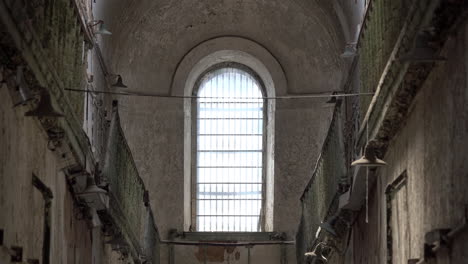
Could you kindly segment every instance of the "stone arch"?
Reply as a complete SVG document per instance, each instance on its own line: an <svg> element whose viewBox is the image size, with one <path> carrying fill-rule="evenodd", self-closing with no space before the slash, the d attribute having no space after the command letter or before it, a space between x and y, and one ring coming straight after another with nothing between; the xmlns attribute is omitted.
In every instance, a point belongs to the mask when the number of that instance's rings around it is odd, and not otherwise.
<svg viewBox="0 0 468 264"><path fill-rule="evenodd" d="M193 48L185 55L179 64L172 80L171 91L171 95L180 95L191 96L197 81L201 74L214 65L225 62L232 62L242 64L252 69L263 82L267 97L274 97L277 95L285 95L287 90L287 79L281 66L273 55L264 47L253 41L244 38L236 37L221 37L206 41ZM267 138L266 149L267 160L271 162L265 164L266 175L265 184L266 182L265 225L265 231L273 231L274 183L274 150L275 106L276 108L275 100L268 100L267 105L268 111L267 115L266 136ZM191 224L191 209L190 207L191 191L192 135L192 100L188 98L184 100L184 230L188 230Z"/></svg>

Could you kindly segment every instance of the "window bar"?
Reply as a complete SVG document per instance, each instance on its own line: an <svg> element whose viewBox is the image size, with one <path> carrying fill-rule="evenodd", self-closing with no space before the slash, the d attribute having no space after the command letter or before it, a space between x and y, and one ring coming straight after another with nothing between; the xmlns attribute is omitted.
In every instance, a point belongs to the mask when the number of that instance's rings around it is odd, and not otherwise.
<svg viewBox="0 0 468 264"><path fill-rule="evenodd" d="M218 200L215 201L216 210L215 208L216 214L214 218L216 229L217 229L218 221ZM216 96L219 96L220 77L219 74L216 78L216 87L215 85L216 91ZM214 120L215 126L215 131L219 131L218 128L218 120L216 120L215 122ZM216 102L212 105L215 109L219 109L219 105ZM219 169L215 169L215 174L214 176L216 179L219 173ZM214 163L218 164L219 160L218 153L216 153L216 162ZM216 144L215 149L218 149L218 139L215 140ZM211 216L210 218L210 230L212 230L211 224L213 219ZM215 111L216 115L219 115L218 111ZM211 101L215 101L217 99L211 99ZM211 201L210 203L210 208L211 206ZM217 198L218 194L216 194ZM212 129L209 130L212 131Z"/></svg>
<svg viewBox="0 0 468 264"><path fill-rule="evenodd" d="M229 91L234 91L234 93L236 92L232 84L232 70L230 69L229 68L227 78L229 89ZM229 216L224 216L226 217L227 225L227 230L230 231L231 229L231 220ZM231 214L230 205L230 201L228 200L226 202L228 215ZM230 124L231 122L232 112L228 111L227 116L228 114L228 123ZM226 103L226 107L227 111L233 107L230 103ZM232 174L233 169L231 169L228 174L230 179L233 175L233 172ZM232 187L228 183L226 186L229 194L231 187ZM227 197L229 200L230 196L231 195L228 194ZM234 160L236 156L234 153ZM236 164L235 161L234 164ZM228 156L229 158L229 153Z"/></svg>
<svg viewBox="0 0 468 264"><path fill-rule="evenodd" d="M197 230L202 230L202 225L199 219L198 215L200 215L201 203L199 197L199 196L201 185L197 185L195 189L196 193L195 202L195 225ZM199 167L198 164L200 161L200 156L198 150L199 149L200 149L202 144L201 144L200 140L197 140L197 146L196 159L197 165L195 169L196 171L196 176L195 181L198 182L200 178L201 172L202 171ZM198 120L196 122L197 130L201 129L202 122L201 124L200 117L202 116L201 109L201 105L202 99L196 97L195 101L197 105L197 116ZM192 207L192 211L193 213L193 209Z"/></svg>
<svg viewBox="0 0 468 264"><path fill-rule="evenodd" d="M250 97L250 93L248 93L248 91L251 86L250 81L247 77L248 76L243 76L245 77L242 83L242 87L245 92L245 97ZM247 208L248 205L254 201L248 200L246 200L245 203L246 207L242 209L244 211L239 213L242 215L248 215ZM245 182L249 182L249 175L251 174L252 168L248 169L247 168L245 175L245 179L244 177ZM245 119L248 118L247 111L244 111L243 115L242 113L242 118L244 118L246 126L243 128L245 129L247 128L247 124L250 122ZM245 189L246 193L248 192L248 188L251 184L247 184ZM248 199L248 195L247 197L245 193L244 195L244 199ZM250 99L246 99L247 102L250 102ZM246 219L247 219L247 216L242 216ZM248 139L247 140L251 138L250 136L246 138ZM247 226L246 224L246 231L248 231ZM246 130L244 134L248 134Z"/></svg>
<svg viewBox="0 0 468 264"><path fill-rule="evenodd" d="M241 93L241 97L244 93L245 88L246 90L245 84L243 81L244 77L242 74L239 74L239 78L238 82L240 87ZM243 208L241 207L241 203L242 195L239 195L238 199L240 200L234 201L239 203L239 207L237 211L236 209L236 214L238 215L242 215ZM237 224L236 229L237 230L241 230L240 223L238 220L236 223ZM245 122L249 122L247 120L238 121L240 122L238 123L241 124ZM241 185L237 185L239 186L238 192L241 193L242 193L241 189L240 188ZM236 181L242 181L239 176L239 179L236 179ZM245 118L242 116L237 116L240 118ZM237 219L240 219L241 217L242 216L238 216ZM241 101L241 103L245 103L245 101ZM244 104L246 105L247 108L248 106L248 104ZM242 131L238 131L240 132L241 135L242 133ZM245 137L246 140L249 137ZM236 105L239 106L240 104Z"/></svg>
<svg viewBox="0 0 468 264"><path fill-rule="evenodd" d="M250 130L252 131L249 133L254 134L254 126L255 126L253 122L249 125L251 125ZM258 161L258 155L256 155L254 161L257 163L255 164L259 164ZM253 111L251 112L250 112L248 117L253 117L254 113ZM252 231L258 231L253 223ZM252 201L253 205L255 205L254 208L256 208L257 202L258 201ZM254 214L256 215L252 218L254 219L258 216L256 216L257 214L255 209ZM253 172L252 170L251 177L251 181L253 178ZM250 91L252 96L254 95L253 93L253 89ZM253 99L250 101L255 102L256 102L256 99ZM255 185L251 185L253 189L254 187L256 191ZM252 80L252 85L253 87L254 83ZM256 220L252 221L255 222L255 221Z"/></svg>
<svg viewBox="0 0 468 264"><path fill-rule="evenodd" d="M209 217L203 217L205 223L204 227L205 231L213 229L212 228L212 219ZM210 113L213 112L214 105L211 103L211 99L205 99L206 104L206 108ZM211 215L212 210L211 201L210 202L206 202L204 203L205 209L205 213L209 211ZM204 132L213 130L212 125L214 124L208 123L206 125L207 129ZM213 87L213 82L212 80L209 84L210 89L210 93L212 93ZM213 179L213 174L210 170L209 177L208 175L210 183ZM205 186L207 186L209 191L213 191L213 186L209 184ZM212 146L214 144L213 139L214 138L210 138L210 145L208 146ZM209 165L212 165L213 160L209 158ZM207 172L210 169L206 169Z"/></svg>
<svg viewBox="0 0 468 264"><path fill-rule="evenodd" d="M224 120L228 120L231 114L231 111L229 111L230 107L229 99L230 95L230 91L234 88L233 87L231 76L232 74L230 70L228 71L227 88L227 94L228 96L223 98L223 114L224 112L223 118L227 118ZM230 194L230 185L226 183L225 183L227 190L227 194L225 198L224 197L225 204L227 208L227 215L229 215L231 211L230 204L230 200L229 202L230 197L229 192ZM227 222L227 228L228 232L231 228L230 217L225 215L224 218ZM226 164L230 163L231 155L234 153L229 153L225 155L227 160ZM233 174L233 170L228 170L226 174L229 180L231 178ZM223 130L223 135L225 135L231 130Z"/></svg>
<svg viewBox="0 0 468 264"><path fill-rule="evenodd" d="M239 225L239 216L238 216L242 210L242 209L239 204L238 206L239 200L240 198L241 200L240 191L240 185L234 185L234 191L236 195L235 195L233 203L235 208L234 210L235 214L234 219L234 231L238 231L240 230ZM236 77L235 83L240 85L242 90L242 84L240 80L242 79L242 75L238 74L236 74L235 79ZM241 174L237 173L235 179L235 181L241 182L240 175ZM237 105L239 105L239 103L235 104L235 103L230 107L232 108ZM245 120L239 119L239 123Z"/></svg>
<svg viewBox="0 0 468 264"><path fill-rule="evenodd" d="M262 120L259 116L263 111L261 99L242 99L255 96L253 89L257 85L245 74L241 74L236 70L226 69L209 81L208 93L214 97L218 97L218 101L207 98L200 103L200 110L204 115L200 118L204 124L203 131L197 136L203 136L204 146L198 151L205 159L211 157L210 161L205 160L197 165L197 169L203 176L206 185L202 185L205 191L197 198L204 200L201 206L206 206L205 211L210 211L209 215L199 215L205 222L210 222L209 226L205 225L204 229L224 231L259 231L259 212L263 198L258 201L258 193L263 194L263 177L260 185L256 184L258 175L262 171L263 155L263 141L258 141L258 137L264 136L257 131L263 132ZM237 98L234 100L227 100L233 96ZM244 104L252 105L246 108ZM253 147L250 151L246 147ZM224 191L225 195L218 195Z"/></svg>
<svg viewBox="0 0 468 264"><path fill-rule="evenodd" d="M257 231L261 231L261 226L260 224L262 212L263 198L263 187L262 185L258 185L261 192L260 193L261 200L256 202L256 212L258 215L256 222L256 229ZM261 151L259 155L258 157L257 155L257 164L262 164L262 167L263 167L263 156L263 151ZM257 120L257 123L256 128L257 132L262 131L263 134L263 126L261 126L261 124L259 120ZM261 149L259 150L263 150L263 138L260 139L260 143ZM260 98L255 101L257 102L257 106L260 106ZM261 110L260 108L260 112L263 112L263 106ZM264 181L263 178L262 181ZM263 173L263 168L262 171Z"/></svg>
<svg viewBox="0 0 468 264"><path fill-rule="evenodd" d="M240 215L242 211L242 207L240 205L240 199L242 199L240 187L242 185L236 184L234 186L235 195L236 194L233 202L234 206L234 210L235 214L234 219L234 231L240 231L239 216ZM243 75L238 73L237 73L235 77L236 78L235 83L243 89L242 82ZM235 181L242 182L241 177L241 173L237 173L236 174ZM241 105L240 104L240 100L238 100L239 103L235 104L233 104L232 108L237 105ZM246 122L245 120L239 119L239 122ZM239 171L240 172L240 169L236 169Z"/></svg>
<svg viewBox="0 0 468 264"><path fill-rule="evenodd" d="M220 194L221 204L221 213L220 220L223 232L225 229L226 231L226 228L224 220L224 215L226 215L226 211L225 204L224 195ZM225 103L226 99L222 98L220 100L220 109L221 109L219 117L218 115L218 120L223 117L226 118L225 114L229 114L229 113L225 111L226 107ZM229 170L223 170L223 176L229 178ZM227 164L225 160L226 159L226 155L222 155L223 159L223 163L221 164ZM225 189L226 185L224 184L223 183L222 188L223 193L227 192L226 191ZM223 78L223 82L222 84L224 87L226 80L227 79ZM221 138L223 143L225 139L223 135ZM219 134L224 134L224 131L220 131ZM224 149L224 146L222 146L221 149ZM221 115L222 112L225 115Z"/></svg>
<svg viewBox="0 0 468 264"><path fill-rule="evenodd" d="M238 220L240 215L242 211L242 208L240 208L240 200L241 198L240 185L234 184L234 188L236 195L235 199L233 202L235 206L235 211L234 209L235 214L234 219L235 226L235 230L233 231L237 231L240 230L239 222ZM236 82L241 88L241 97L244 93L244 89L246 88L242 85L242 75L238 73L236 76ZM239 181L240 181L240 175L238 172L236 179L234 180ZM244 101L239 101L240 102L236 106L243 105ZM238 121L239 125L242 126L241 124L248 121Z"/></svg>
<svg viewBox="0 0 468 264"><path fill-rule="evenodd" d="M196 208L196 214L195 219L196 217L196 223L195 223L198 230L205 230L205 222L199 221L199 217L197 216L201 214L202 206L202 202L200 202L199 197L198 198L200 192L202 191L200 190L206 186L199 185L196 189L197 193L196 202L197 207ZM197 172L196 179L198 182L201 176L201 172L204 170L197 166L196 170ZM196 154L197 156L197 163L201 162L201 158L199 153L198 150ZM202 124L199 120L197 123L198 129L201 129L201 125L206 126L206 124ZM200 107L200 105L203 100L201 99L196 99ZM198 140L197 144L199 148L200 148L202 144ZM201 114L200 110L197 114L199 117Z"/></svg>

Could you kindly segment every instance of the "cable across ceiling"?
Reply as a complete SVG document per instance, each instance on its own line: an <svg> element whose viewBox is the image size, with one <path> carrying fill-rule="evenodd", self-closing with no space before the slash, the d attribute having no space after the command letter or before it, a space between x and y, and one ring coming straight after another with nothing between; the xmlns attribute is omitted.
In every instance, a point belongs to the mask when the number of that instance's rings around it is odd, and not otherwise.
<svg viewBox="0 0 468 264"><path fill-rule="evenodd" d="M66 91L86 93L97 94L106 94L126 96L147 97L163 98L186 99L231 99L235 100L246 99L257 99L259 98L239 97L228 97L230 98L222 97L208 97L176 95L167 95L150 93L131 91L124 92L116 91L85 90L83 89L75 89L65 88ZM336 94L322 93L317 94L310 94L294 95L290 95L270 97L263 97L264 100L269 100L305 99L310 98L327 98L336 97L334 98L343 97L368 96L373 96L375 93L340 93Z"/></svg>

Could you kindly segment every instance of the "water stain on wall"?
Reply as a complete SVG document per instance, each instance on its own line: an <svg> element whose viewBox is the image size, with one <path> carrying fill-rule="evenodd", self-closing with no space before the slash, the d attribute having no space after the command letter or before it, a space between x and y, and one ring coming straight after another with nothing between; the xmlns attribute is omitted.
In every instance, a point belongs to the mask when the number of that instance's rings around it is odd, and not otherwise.
<svg viewBox="0 0 468 264"><path fill-rule="evenodd" d="M240 259L240 253L237 249L237 247L231 246L199 246L197 252L195 252L195 256L200 263L208 262L223 263L226 259L230 260L235 259L236 261Z"/></svg>

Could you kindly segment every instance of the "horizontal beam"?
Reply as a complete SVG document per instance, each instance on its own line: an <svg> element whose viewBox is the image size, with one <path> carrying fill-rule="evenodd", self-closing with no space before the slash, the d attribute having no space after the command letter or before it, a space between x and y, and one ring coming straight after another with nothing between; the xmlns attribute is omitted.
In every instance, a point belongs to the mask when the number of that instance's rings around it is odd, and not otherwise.
<svg viewBox="0 0 468 264"><path fill-rule="evenodd" d="M160 244L177 245L202 246L220 246L224 247L229 246L245 246L268 245L295 245L295 241L268 241L246 242L235 242L231 243L227 242L210 242L188 241L176 241L162 240Z"/></svg>

